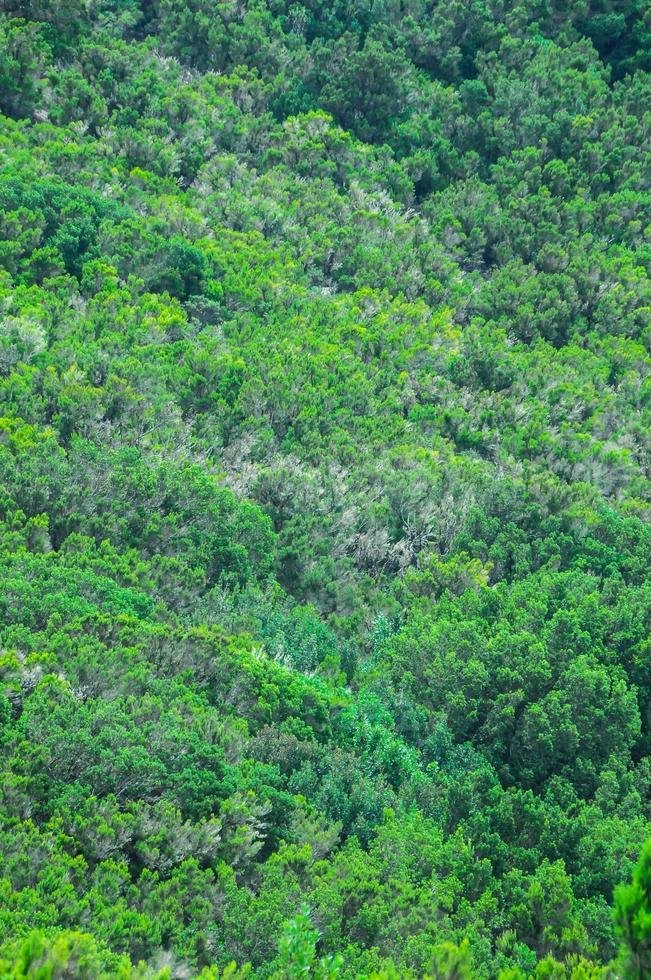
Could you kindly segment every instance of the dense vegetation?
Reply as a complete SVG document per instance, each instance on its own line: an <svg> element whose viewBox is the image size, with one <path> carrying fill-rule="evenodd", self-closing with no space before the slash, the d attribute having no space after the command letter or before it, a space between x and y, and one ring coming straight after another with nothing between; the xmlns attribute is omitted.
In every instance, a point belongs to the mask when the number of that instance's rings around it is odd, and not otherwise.
<svg viewBox="0 0 651 980"><path fill-rule="evenodd" d="M407 978L650 978L651 974L651 830L651 278L651 8L645 0L330 0L0 0L0 759L0 977Z"/></svg>

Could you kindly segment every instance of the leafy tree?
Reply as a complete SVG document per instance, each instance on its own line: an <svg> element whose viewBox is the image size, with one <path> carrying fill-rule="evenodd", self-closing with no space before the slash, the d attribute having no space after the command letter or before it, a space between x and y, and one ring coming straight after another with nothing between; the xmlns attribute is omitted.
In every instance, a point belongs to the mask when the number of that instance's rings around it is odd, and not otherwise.
<svg viewBox="0 0 651 980"><path fill-rule="evenodd" d="M651 848L648 841L642 850L630 884L620 886L615 892L615 914L619 936L623 942L621 957L622 965L628 977L644 977L649 971L651 924L651 914L649 908L651 881L649 877L649 871L651 859Z"/></svg>

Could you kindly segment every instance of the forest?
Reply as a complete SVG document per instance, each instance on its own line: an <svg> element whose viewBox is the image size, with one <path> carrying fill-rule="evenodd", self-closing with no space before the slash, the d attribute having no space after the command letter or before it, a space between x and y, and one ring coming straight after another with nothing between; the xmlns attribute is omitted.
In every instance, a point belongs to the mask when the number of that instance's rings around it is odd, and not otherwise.
<svg viewBox="0 0 651 980"><path fill-rule="evenodd" d="M651 3L639 0L0 0L0 977L10 980L648 980L651 974Z"/></svg>

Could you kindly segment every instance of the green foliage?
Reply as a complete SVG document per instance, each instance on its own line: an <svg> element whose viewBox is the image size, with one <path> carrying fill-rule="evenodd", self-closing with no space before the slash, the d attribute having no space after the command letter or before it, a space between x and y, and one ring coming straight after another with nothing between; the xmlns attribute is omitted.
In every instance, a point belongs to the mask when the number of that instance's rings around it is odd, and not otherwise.
<svg viewBox="0 0 651 980"><path fill-rule="evenodd" d="M279 953L272 977L276 980L287 978L311 977L317 980L334 980L340 973L340 961L330 957L317 960L315 948L319 933L312 928L309 916L309 909L305 908L285 925L284 931L279 943Z"/></svg>
<svg viewBox="0 0 651 980"><path fill-rule="evenodd" d="M642 850L639 861L634 870L631 884L619 886L615 893L615 916L619 935L623 942L621 957L622 966L626 976L641 978L647 976L651 970L651 843L647 840Z"/></svg>
<svg viewBox="0 0 651 980"><path fill-rule="evenodd" d="M237 978L334 977L349 980L625 979L650 975L648 870L651 790L651 557L649 448L651 303L649 6L644 0L375 2L159 0L0 0L0 975L10 977Z"/></svg>

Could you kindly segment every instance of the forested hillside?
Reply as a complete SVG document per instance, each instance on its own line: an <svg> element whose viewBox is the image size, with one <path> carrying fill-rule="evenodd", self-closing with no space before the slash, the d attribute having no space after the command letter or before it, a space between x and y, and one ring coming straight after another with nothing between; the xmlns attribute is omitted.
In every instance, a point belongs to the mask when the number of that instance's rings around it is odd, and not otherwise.
<svg viewBox="0 0 651 980"><path fill-rule="evenodd" d="M0 978L231 978L588 980L651 977L651 820L651 4L640 0L0 0Z"/></svg>

